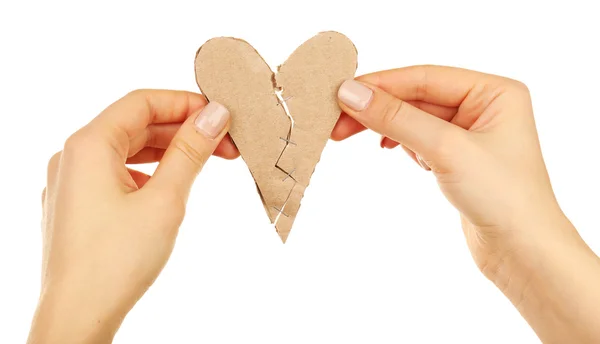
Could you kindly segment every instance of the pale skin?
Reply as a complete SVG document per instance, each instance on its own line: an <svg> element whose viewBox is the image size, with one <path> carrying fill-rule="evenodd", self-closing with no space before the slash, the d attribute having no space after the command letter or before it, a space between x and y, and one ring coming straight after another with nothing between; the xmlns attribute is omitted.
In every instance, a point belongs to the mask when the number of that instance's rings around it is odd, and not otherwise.
<svg viewBox="0 0 600 344"><path fill-rule="evenodd" d="M523 84L507 78L467 70L437 66L415 66L378 72L358 77L363 101L347 105L341 95L339 103L343 113L332 134L333 140L343 140L367 128L381 134L383 147L393 148L399 145L428 173L433 173L442 192L460 213L465 237L475 262L485 277L494 283L515 306L544 343L598 343L600 337L600 260L586 244L562 211L554 195L540 150L529 92ZM124 318L158 276L171 254L192 184L211 154L231 159L240 155L227 137L228 122L211 138L193 124L206 102L201 94L173 91L145 90L131 93L115 103L67 140L63 151L50 159L47 185L43 198L44 218L43 227L44 241L41 294L30 332L29 343L110 343ZM151 177L129 169L126 164L159 161L157 171Z"/></svg>

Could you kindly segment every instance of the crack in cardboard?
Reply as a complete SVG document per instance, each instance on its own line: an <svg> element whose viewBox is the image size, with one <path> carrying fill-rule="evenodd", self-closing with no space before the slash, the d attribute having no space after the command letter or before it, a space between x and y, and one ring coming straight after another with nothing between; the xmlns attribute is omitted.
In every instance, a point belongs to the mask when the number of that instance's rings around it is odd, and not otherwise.
<svg viewBox="0 0 600 344"><path fill-rule="evenodd" d="M274 223L278 223L279 219L282 215L287 216L285 213L286 207L295 186L298 183L294 176L292 175L295 169L288 171L285 170L279 166L279 162L281 158L284 154L287 148L291 143L291 134L294 128L295 123L292 115L287 104L287 100L291 99L290 97L284 98L283 95L284 89L277 84L276 74L274 71L271 78L273 85L273 90L278 100L279 105L281 105L286 115L290 121L290 128L285 139L286 143L280 154L274 167L276 168L286 175L285 179L281 180L284 181L288 178L294 180L294 184L290 190L284 202L281 206L282 207L276 210L279 212L275 219Z"/></svg>
<svg viewBox="0 0 600 344"><path fill-rule="evenodd" d="M274 90L279 102L283 108L286 115L290 120L290 128L287 135L285 139L286 143L279 156L275 165L276 169L277 168L287 175L296 181L296 179L290 174L294 171L286 171L278 165L281 158L290 144L292 144L291 138L291 134L294 128L294 120L292 116L286 101L283 97L283 89L276 87Z"/></svg>

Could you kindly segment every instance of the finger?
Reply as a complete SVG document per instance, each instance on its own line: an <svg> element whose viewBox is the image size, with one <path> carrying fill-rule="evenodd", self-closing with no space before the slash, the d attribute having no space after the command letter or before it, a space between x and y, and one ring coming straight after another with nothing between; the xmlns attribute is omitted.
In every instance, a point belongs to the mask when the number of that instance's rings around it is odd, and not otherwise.
<svg viewBox="0 0 600 344"><path fill-rule="evenodd" d="M470 129L484 113L485 108L507 90L514 87L521 88L522 84L509 78L458 68L426 65L422 66L415 66L378 72L362 76L356 79L374 85L400 99L407 101L418 101L430 104L444 106L458 109L449 121L465 129ZM428 107L421 107L424 111L432 113Z"/></svg>
<svg viewBox="0 0 600 344"><path fill-rule="evenodd" d="M158 148L150 147L146 147L133 156L128 158L126 161L126 164L142 164L158 162L162 159L166 150Z"/></svg>
<svg viewBox="0 0 600 344"><path fill-rule="evenodd" d="M140 150L136 155L132 156L127 159L126 164L141 164L159 162L164 155L166 149L157 148L153 147L147 147ZM240 153L239 152L228 136L225 136L218 145L213 154L215 156L226 159L230 160L239 157Z"/></svg>
<svg viewBox="0 0 600 344"><path fill-rule="evenodd" d="M365 126L401 144L427 160L436 160L439 156L441 147L446 150L453 145L459 144L462 139L466 138L466 131L444 120L423 111L407 103L374 86L358 82L354 80L347 80L339 89L338 96L342 110Z"/></svg>
<svg viewBox="0 0 600 344"><path fill-rule="evenodd" d="M401 145L397 142L390 139L386 137L382 137L381 143L381 147L383 148L392 149L398 146L399 146L406 152L409 157L421 167L426 170L429 171L431 170L427 164L414 152L408 148L402 145Z"/></svg>
<svg viewBox="0 0 600 344"><path fill-rule="evenodd" d="M230 160L235 159L240 156L239 151L235 145L229 134L226 134L224 138L220 141L217 147L213 153L213 155L221 158Z"/></svg>
<svg viewBox="0 0 600 344"><path fill-rule="evenodd" d="M181 123L170 123L168 124L150 124L130 141L128 156L131 157L135 155L143 149L149 147L153 148L166 149L177 132L181 125Z"/></svg>
<svg viewBox="0 0 600 344"><path fill-rule="evenodd" d="M452 108L428 103L421 101L408 101L408 103L424 111L444 120L448 121L452 121L456 114L458 110L457 108ZM382 137L381 144L382 148L392 149L399 145L399 143L388 138Z"/></svg>
<svg viewBox="0 0 600 344"><path fill-rule="evenodd" d="M151 177L148 175L142 172L132 169L128 168L128 171L132 179L135 183L138 189L143 187Z"/></svg>
<svg viewBox="0 0 600 344"><path fill-rule="evenodd" d="M331 139L336 141L340 141L348 138L366 129L362 124L346 114L347 113L341 113L340 117L335 125L331 135Z"/></svg>
<svg viewBox="0 0 600 344"><path fill-rule="evenodd" d="M431 171L431 169L429 165L417 154L415 154L416 160L416 161L421 167L427 171Z"/></svg>
<svg viewBox="0 0 600 344"><path fill-rule="evenodd" d="M392 149L398 146L399 144L399 143L391 139L384 136L383 136L381 140L380 145L383 148ZM404 146L403 148L405 148Z"/></svg>
<svg viewBox="0 0 600 344"><path fill-rule="evenodd" d="M206 104L205 98L199 94L181 91L161 90L139 90L130 93L111 105L92 121L88 127L89 132L118 152L123 162L129 156L130 140L141 134L151 124L181 123L193 113Z"/></svg>
<svg viewBox="0 0 600 344"><path fill-rule="evenodd" d="M336 141L341 141L365 130L364 126L346 114L342 113L332 132L331 138ZM457 108L454 108L428 103L421 101L411 100L407 102L414 106L442 119L449 121L454 117L457 112Z"/></svg>
<svg viewBox="0 0 600 344"><path fill-rule="evenodd" d="M391 149L396 147L399 146L405 151L410 158L422 167L421 163L419 160L418 156L411 150L395 141L392 140L384 136L383 136L380 144L382 148L386 148Z"/></svg>
<svg viewBox="0 0 600 344"><path fill-rule="evenodd" d="M416 153L404 146L399 144L399 143L388 138L384 136L383 136L380 144L382 148L385 148L392 149L398 146L398 145L406 152L409 157L421 167L426 170L428 171L432 170L429 167Z"/></svg>
<svg viewBox="0 0 600 344"><path fill-rule="evenodd" d="M167 148L180 127L181 123L175 124L166 124L150 125L133 139L132 139L130 143L128 163L134 163L129 161L133 156L137 155L146 148L157 148L164 151ZM226 136L219 144L213 155L226 159L234 159L239 157L239 152L228 133ZM143 161L142 163L159 161L157 160ZM138 158L133 160L140 160Z"/></svg>
<svg viewBox="0 0 600 344"><path fill-rule="evenodd" d="M173 194L183 201L187 201L190 189L197 175L225 135L229 127L229 111L223 106L215 102L211 102L201 110L199 114L190 118L184 122L165 153L154 175L146 185L152 190L156 190L161 193L169 193Z"/></svg>
<svg viewBox="0 0 600 344"><path fill-rule="evenodd" d="M421 65L394 69L367 74L356 78L359 81L371 84L404 101L417 101L454 108L459 107L468 94L476 85L490 82L507 81L507 78L460 68L430 65Z"/></svg>
<svg viewBox="0 0 600 344"><path fill-rule="evenodd" d="M423 101L415 100L409 100L406 102L417 108L446 121L451 121L458 112L458 108L454 107L450 107L429 103Z"/></svg>
<svg viewBox="0 0 600 344"><path fill-rule="evenodd" d="M420 167L427 171L431 171L431 169L423 160L421 157L409 149L401 145L402 149L410 156L413 161L417 163Z"/></svg>

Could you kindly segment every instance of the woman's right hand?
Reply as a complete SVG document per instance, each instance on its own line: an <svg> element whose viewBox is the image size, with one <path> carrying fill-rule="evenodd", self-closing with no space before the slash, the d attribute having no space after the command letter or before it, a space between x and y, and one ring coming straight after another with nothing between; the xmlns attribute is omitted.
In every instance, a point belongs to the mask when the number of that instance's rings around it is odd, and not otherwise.
<svg viewBox="0 0 600 344"><path fill-rule="evenodd" d="M478 266L487 277L495 282L525 316L543 340L562 342L584 342L588 339L600 340L600 333L593 324L600 323L600 293L595 292L600 283L600 262L582 240L561 210L555 198L542 156L537 134L529 91L522 83L507 78L462 69L437 66L416 66L372 73L344 83L339 90L338 97L343 113L332 134L333 140L341 140L369 128L383 135L382 146L392 148L399 144L424 168L433 172L444 195L459 210L467 243ZM578 328L590 325L585 332L576 333L568 321Z"/></svg>
<svg viewBox="0 0 600 344"><path fill-rule="evenodd" d="M419 66L369 74L347 82L339 90L340 105L345 113L333 132L333 139L343 139L367 127L383 135L382 146L391 148L400 143L416 162L435 175L442 191L451 203L460 211L466 236L477 263L482 269L492 269L502 259L498 240L510 240L520 231L529 231L530 226L549 217L556 221L562 214L555 199L540 151L529 93L526 87L519 82L501 77L466 70L433 66Z"/></svg>

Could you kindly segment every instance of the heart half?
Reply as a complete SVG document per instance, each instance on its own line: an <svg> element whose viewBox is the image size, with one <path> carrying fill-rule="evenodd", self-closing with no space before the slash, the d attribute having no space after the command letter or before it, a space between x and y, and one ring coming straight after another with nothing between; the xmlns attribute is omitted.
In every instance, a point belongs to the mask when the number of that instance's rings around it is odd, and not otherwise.
<svg viewBox="0 0 600 344"><path fill-rule="evenodd" d="M201 91L209 101L217 101L229 109L232 119L229 133L252 174L265 209L281 240L285 243L299 210L301 199L341 112L337 102L337 90L346 79L353 78L357 68L357 52L353 43L344 35L332 31L320 33L302 44L275 73L251 45L240 39L225 37L214 38L206 42L197 52L195 62L196 80Z"/></svg>

